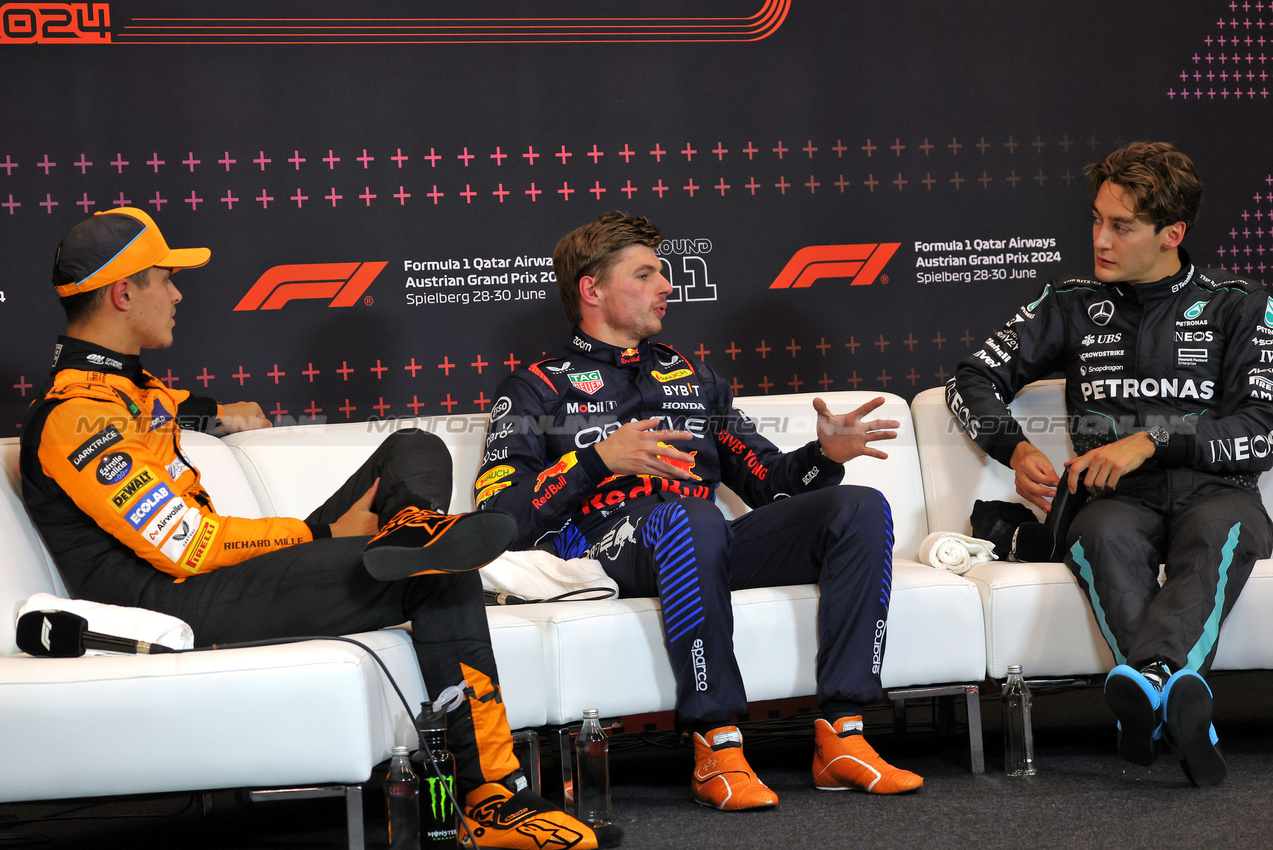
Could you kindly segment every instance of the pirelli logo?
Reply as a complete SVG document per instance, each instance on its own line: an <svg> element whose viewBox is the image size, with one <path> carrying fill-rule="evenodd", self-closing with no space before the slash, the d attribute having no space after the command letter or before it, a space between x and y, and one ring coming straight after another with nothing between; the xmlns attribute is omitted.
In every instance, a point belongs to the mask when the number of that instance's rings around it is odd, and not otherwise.
<svg viewBox="0 0 1273 850"><path fill-rule="evenodd" d="M870 285L876 280L901 243L866 243L849 245L809 246L797 252L788 262L769 288L774 289L800 289L810 287L819 280L827 278L851 278L850 286ZM886 276L881 282L887 282Z"/></svg>
<svg viewBox="0 0 1273 850"><path fill-rule="evenodd" d="M358 303L370 285L384 268L388 262L298 264L275 266L262 275L234 308L235 311L277 310L292 300L328 300L328 307L348 307Z"/></svg>
<svg viewBox="0 0 1273 850"><path fill-rule="evenodd" d="M219 530L219 523L209 517L204 516L188 545L185 550L185 555L179 564L190 573L197 573L211 550L213 542Z"/></svg>

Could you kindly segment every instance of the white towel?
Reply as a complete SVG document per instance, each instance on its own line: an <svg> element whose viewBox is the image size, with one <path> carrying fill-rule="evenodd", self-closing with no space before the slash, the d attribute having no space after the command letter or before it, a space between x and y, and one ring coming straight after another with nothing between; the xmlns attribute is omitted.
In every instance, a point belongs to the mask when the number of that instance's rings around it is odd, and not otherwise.
<svg viewBox="0 0 1273 850"><path fill-rule="evenodd" d="M31 611L52 610L67 611L83 617L88 621L87 630L100 633L163 645L173 649L191 649L194 644L192 628L186 623L175 617L146 609L123 607L82 600L68 599L45 593L39 593L28 598L19 611L18 617ZM116 653L88 649L88 655L111 655Z"/></svg>
<svg viewBox="0 0 1273 850"><path fill-rule="evenodd" d="M605 573L598 561L585 558L564 560L540 549L514 552L506 552L480 570L485 590L512 595L524 599L547 599L572 591L587 588L606 588L618 593L617 583Z"/></svg>
<svg viewBox="0 0 1273 850"><path fill-rule="evenodd" d="M990 541L952 532L935 532L928 535L922 542L917 558L920 562L961 575L977 564L994 560L994 546Z"/></svg>

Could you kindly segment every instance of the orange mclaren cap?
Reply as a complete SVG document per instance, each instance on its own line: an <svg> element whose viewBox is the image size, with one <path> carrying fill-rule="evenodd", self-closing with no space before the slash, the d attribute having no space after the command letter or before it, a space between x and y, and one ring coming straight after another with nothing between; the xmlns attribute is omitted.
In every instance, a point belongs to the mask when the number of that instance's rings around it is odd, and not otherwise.
<svg viewBox="0 0 1273 850"><path fill-rule="evenodd" d="M53 282L60 296L64 297L91 291L153 266L174 269L194 268L206 264L210 258L210 249L204 248L170 249L156 224L146 212L136 208L122 207L96 213L70 230L58 246L53 269Z"/></svg>

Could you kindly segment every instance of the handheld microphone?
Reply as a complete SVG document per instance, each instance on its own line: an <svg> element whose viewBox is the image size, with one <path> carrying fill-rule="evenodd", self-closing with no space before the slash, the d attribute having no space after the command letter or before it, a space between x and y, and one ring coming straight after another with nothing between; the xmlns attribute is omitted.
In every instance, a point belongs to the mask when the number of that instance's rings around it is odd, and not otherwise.
<svg viewBox="0 0 1273 850"><path fill-rule="evenodd" d="M29 611L17 619L16 642L20 650L30 655L45 657L80 657L89 649L128 654L158 654L175 652L171 647L89 631L86 618L71 612L56 610Z"/></svg>

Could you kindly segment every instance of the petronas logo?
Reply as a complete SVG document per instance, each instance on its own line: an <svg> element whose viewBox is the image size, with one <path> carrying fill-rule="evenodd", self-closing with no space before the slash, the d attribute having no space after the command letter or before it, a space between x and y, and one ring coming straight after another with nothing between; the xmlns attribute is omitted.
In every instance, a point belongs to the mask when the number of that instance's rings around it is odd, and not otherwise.
<svg viewBox="0 0 1273 850"><path fill-rule="evenodd" d="M1191 320L1198 319L1202 314L1208 303L1204 301L1197 301L1183 313L1183 317Z"/></svg>
<svg viewBox="0 0 1273 850"><path fill-rule="evenodd" d="M1045 286L1044 290L1037 300L1025 307L1024 310L1031 319L1033 313L1042 301L1046 298L1050 291L1049 287Z"/></svg>
<svg viewBox="0 0 1273 850"><path fill-rule="evenodd" d="M1267 327L1273 328L1273 297L1269 297L1266 303L1266 310L1264 322Z"/></svg>
<svg viewBox="0 0 1273 850"><path fill-rule="evenodd" d="M453 817L453 808L451 802L455 792L453 776L447 776L442 778L431 776L426 778L429 794L430 810L434 819L439 820ZM450 790L450 796L446 793ZM446 783L445 788L442 782Z"/></svg>

